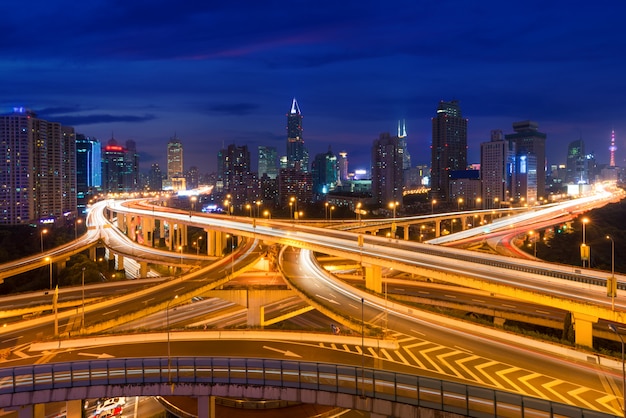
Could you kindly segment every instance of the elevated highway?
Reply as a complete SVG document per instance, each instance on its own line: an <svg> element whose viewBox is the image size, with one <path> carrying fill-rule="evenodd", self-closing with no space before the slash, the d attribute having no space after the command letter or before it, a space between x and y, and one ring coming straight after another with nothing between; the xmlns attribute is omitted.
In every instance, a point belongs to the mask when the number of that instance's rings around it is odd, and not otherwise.
<svg viewBox="0 0 626 418"><path fill-rule="evenodd" d="M356 261L366 268L366 288L379 293L382 289L380 268L385 267L448 283L464 286L548 306L558 306L574 315L577 345L592 346L592 324L600 318L617 323L626 323L626 304L620 299L626 289L626 277L618 275L618 298L607 297L606 289L608 274L588 269L582 269L530 260L516 260L511 258L364 234L318 228L293 223L238 217L197 215L168 209L164 211L159 208L144 209L119 202L109 202L106 209L119 216L123 214L134 214L144 216L156 216L183 224L201 226L221 231L234 231L238 234L266 241L332 255ZM489 225L463 232L465 234L483 235L499 230L510 230L512 224L521 229L525 223L553 218L556 213L570 213L589 209L594 206L601 206L616 198L610 193L604 192L547 208L504 218Z"/></svg>

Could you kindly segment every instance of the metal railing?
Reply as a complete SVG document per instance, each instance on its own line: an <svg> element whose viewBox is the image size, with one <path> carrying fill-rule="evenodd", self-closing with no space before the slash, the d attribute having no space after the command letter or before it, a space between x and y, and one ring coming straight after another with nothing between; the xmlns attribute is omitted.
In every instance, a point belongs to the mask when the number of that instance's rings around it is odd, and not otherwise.
<svg viewBox="0 0 626 418"><path fill-rule="evenodd" d="M243 385L315 390L389 401L476 417L558 417L603 418L615 416L596 411L506 392L425 377L366 368L319 363L278 360L210 357L178 357L169 358L155 358L109 359L33 365L9 368L0 368L0 400L25 398L14 394L30 392L64 390L75 387L128 385L145 386L162 384L164 395L171 394L171 388L178 384L187 385Z"/></svg>

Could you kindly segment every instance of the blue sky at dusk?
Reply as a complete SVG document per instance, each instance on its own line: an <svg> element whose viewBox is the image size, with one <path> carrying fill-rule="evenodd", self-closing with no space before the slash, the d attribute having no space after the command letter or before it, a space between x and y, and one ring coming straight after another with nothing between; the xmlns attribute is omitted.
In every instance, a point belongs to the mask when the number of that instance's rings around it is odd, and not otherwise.
<svg viewBox="0 0 626 418"><path fill-rule="evenodd" d="M492 128L512 132L511 123L531 118L547 136L548 163L564 162L568 143L581 137L600 163L608 163L611 129L616 130L618 165L626 165L626 46L625 3L616 1L577 2L513 1L238 1L234 2L108 1L107 0L3 2L0 17L0 114L10 113L13 106L25 106L37 112L40 117L75 127L80 132L106 142L112 135L119 141L136 140L143 171L156 161L164 167L167 140L176 133L185 146L185 168L195 164L203 172L215 171L217 150L227 144L248 145L255 160L257 145L275 145L280 155L286 152L286 114L295 96L304 116L304 141L311 155L331 150L348 152L351 168L369 167L371 145L381 132L395 132L397 119L406 118L409 150L414 164L430 164L431 121L439 101L457 99L468 122L469 162L479 162L479 144L489 139Z"/></svg>

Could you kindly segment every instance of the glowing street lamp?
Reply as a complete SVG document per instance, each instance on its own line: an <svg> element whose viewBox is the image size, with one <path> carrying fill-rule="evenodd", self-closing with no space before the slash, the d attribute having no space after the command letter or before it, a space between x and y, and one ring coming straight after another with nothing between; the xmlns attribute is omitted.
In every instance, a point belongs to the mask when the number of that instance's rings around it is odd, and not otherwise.
<svg viewBox="0 0 626 418"><path fill-rule="evenodd" d="M252 205L248 204L246 204L245 208L249 210L249 214L250 218L254 217L252 215Z"/></svg>
<svg viewBox="0 0 626 418"><path fill-rule="evenodd" d="M357 220L360 226L361 222L361 213L362 203L360 202L358 202L356 206L356 211Z"/></svg>
<svg viewBox="0 0 626 418"><path fill-rule="evenodd" d="M395 201L389 203L389 209L390 207L393 211L393 218L391 231L394 238L396 237L396 224L395 220L396 216L396 209L399 204L399 202Z"/></svg>
<svg viewBox="0 0 626 418"><path fill-rule="evenodd" d="M263 213L263 215L269 219L271 219L271 212L269 210L265 210Z"/></svg>
<svg viewBox="0 0 626 418"><path fill-rule="evenodd" d="M42 254L44 250L43 243L43 236L48 233L48 230L46 229L42 229L40 233L41 250Z"/></svg>
<svg viewBox="0 0 626 418"><path fill-rule="evenodd" d="M52 257L45 257L45 261L49 263L49 289L52 289Z"/></svg>
<svg viewBox="0 0 626 418"><path fill-rule="evenodd" d="M537 238L533 239L534 237L535 231L529 231L528 236L529 234L529 238L531 238L533 242L534 248L534 256L536 259L537 255Z"/></svg>
<svg viewBox="0 0 626 418"><path fill-rule="evenodd" d="M328 219L328 214L329 202L325 202L324 204L325 210L324 209L325 217L326 222Z"/></svg>
<svg viewBox="0 0 626 418"><path fill-rule="evenodd" d="M435 213L434 212L434 207L437 203L437 200L436 199L432 199L431 202L431 214Z"/></svg>
<svg viewBox="0 0 626 418"><path fill-rule="evenodd" d="M262 203L262 201L258 200L254 202L257 208L256 213L257 211L257 217L260 217L260 207Z"/></svg>
<svg viewBox="0 0 626 418"><path fill-rule="evenodd" d="M329 218L332 223L332 213L335 209L335 206L330 206L329 209Z"/></svg>
<svg viewBox="0 0 626 418"><path fill-rule="evenodd" d="M460 209L463 202L464 201L462 197L459 197L457 200L457 204L458 211L462 210Z"/></svg>
<svg viewBox="0 0 626 418"><path fill-rule="evenodd" d="M75 240L77 240L77 228L78 224L82 223L82 219L77 219L75 222L75 226L74 230L75 234Z"/></svg>

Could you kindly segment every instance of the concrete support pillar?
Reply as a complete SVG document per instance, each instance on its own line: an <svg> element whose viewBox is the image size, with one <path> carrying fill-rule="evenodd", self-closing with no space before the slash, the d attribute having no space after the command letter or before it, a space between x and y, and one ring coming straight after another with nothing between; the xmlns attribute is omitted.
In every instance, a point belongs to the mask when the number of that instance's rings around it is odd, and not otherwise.
<svg viewBox="0 0 626 418"><path fill-rule="evenodd" d="M467 229L467 223L470 218L465 217L461 217L460 220L461 226L461 230L463 231Z"/></svg>
<svg viewBox="0 0 626 418"><path fill-rule="evenodd" d="M141 217L141 231L143 239L143 245L151 247L155 246L154 245L154 239L153 235L155 226L154 218L145 216Z"/></svg>
<svg viewBox="0 0 626 418"><path fill-rule="evenodd" d="M69 418L82 418L83 416L83 404L82 400L69 400L71 401L66 401L66 417Z"/></svg>
<svg viewBox="0 0 626 418"><path fill-rule="evenodd" d="M139 272L139 277L145 278L148 274L148 263L146 262L141 262L139 263L140 267Z"/></svg>
<svg viewBox="0 0 626 418"><path fill-rule="evenodd" d="M376 265L365 265L364 263L363 267L365 268L365 284L367 289L374 292L382 293L382 284L381 267Z"/></svg>
<svg viewBox="0 0 626 418"><path fill-rule="evenodd" d="M583 314L577 313L571 313L574 321L575 339L575 344L592 348L593 344L592 328L593 324L598 322L598 318Z"/></svg>
<svg viewBox="0 0 626 418"><path fill-rule="evenodd" d="M215 252L216 244L216 231L212 230L205 230L207 235L206 240L207 238L207 255L210 256L215 256L216 250Z"/></svg>
<svg viewBox="0 0 626 418"><path fill-rule="evenodd" d="M403 239L406 241L410 240L409 239L409 231L410 227L408 225L403 227Z"/></svg>
<svg viewBox="0 0 626 418"><path fill-rule="evenodd" d="M179 224L180 236L180 240L179 245L185 247L189 246L188 245L188 229L187 225L181 224L180 226Z"/></svg>
<svg viewBox="0 0 626 418"><path fill-rule="evenodd" d="M198 418L216 418L215 411L215 396L201 396L197 398L197 410L198 414L197 415Z"/></svg>
<svg viewBox="0 0 626 418"><path fill-rule="evenodd" d="M93 261L97 261L96 256L97 258L96 252L96 248L97 247L93 246L89 248L89 259Z"/></svg>
<svg viewBox="0 0 626 418"><path fill-rule="evenodd" d="M435 238L440 237L441 233L441 220L437 219L435 222Z"/></svg>
<svg viewBox="0 0 626 418"><path fill-rule="evenodd" d="M159 223L159 233L158 235L160 239L165 237L165 223L162 219Z"/></svg>
<svg viewBox="0 0 626 418"><path fill-rule="evenodd" d="M18 418L45 418L45 404L36 404L34 405L30 405L22 406L17 409L18 413Z"/></svg>
<svg viewBox="0 0 626 418"><path fill-rule="evenodd" d="M121 231L124 233L126 233L126 214L122 213L117 213L117 225L120 231Z"/></svg>
<svg viewBox="0 0 626 418"><path fill-rule="evenodd" d="M215 256L216 256L220 257L224 255L224 248L227 242L226 233L217 231L219 232L216 232L216 249ZM231 239L235 239L235 237L231 235Z"/></svg>
<svg viewBox="0 0 626 418"><path fill-rule="evenodd" d="M120 254L117 254L117 270L124 270L124 256Z"/></svg>

